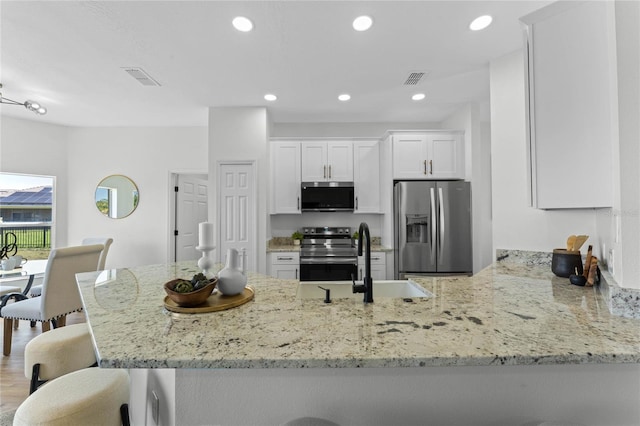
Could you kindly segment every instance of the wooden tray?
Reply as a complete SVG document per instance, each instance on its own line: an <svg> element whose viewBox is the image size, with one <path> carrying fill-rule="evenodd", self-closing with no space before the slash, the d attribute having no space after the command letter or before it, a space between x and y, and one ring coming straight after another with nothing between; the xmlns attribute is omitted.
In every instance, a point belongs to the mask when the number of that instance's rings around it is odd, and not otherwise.
<svg viewBox="0 0 640 426"><path fill-rule="evenodd" d="M180 307L172 300L167 295L164 299L164 305L166 309L172 312L193 314L198 313L205 313L226 310L245 304L254 298L255 292L252 287L245 287L244 291L238 295L230 296L224 296L218 290L213 294L202 304L192 307Z"/></svg>

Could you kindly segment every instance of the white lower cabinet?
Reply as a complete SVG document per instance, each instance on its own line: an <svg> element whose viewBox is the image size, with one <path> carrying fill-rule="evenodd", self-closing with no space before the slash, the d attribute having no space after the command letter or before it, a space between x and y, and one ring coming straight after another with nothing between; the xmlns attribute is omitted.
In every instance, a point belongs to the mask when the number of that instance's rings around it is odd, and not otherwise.
<svg viewBox="0 0 640 426"><path fill-rule="evenodd" d="M288 279L299 280L299 265L300 261L298 252L274 252L269 254L271 258L270 265L270 275L276 278L283 279Z"/></svg>
<svg viewBox="0 0 640 426"><path fill-rule="evenodd" d="M372 252L371 255L371 276L373 280L386 280L386 254L383 252ZM358 279L362 280L365 270L365 259L363 255L358 258Z"/></svg>

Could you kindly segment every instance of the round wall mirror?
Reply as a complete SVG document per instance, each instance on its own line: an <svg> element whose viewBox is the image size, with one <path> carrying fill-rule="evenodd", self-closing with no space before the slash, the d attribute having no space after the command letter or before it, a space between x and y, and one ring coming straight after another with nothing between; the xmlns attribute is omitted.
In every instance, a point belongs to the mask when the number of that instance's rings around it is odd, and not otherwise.
<svg viewBox="0 0 640 426"><path fill-rule="evenodd" d="M103 179L97 186L95 193L95 203L98 210L103 214L111 218L123 218L129 216L137 207L139 200L138 188L132 180L123 175L112 175Z"/></svg>

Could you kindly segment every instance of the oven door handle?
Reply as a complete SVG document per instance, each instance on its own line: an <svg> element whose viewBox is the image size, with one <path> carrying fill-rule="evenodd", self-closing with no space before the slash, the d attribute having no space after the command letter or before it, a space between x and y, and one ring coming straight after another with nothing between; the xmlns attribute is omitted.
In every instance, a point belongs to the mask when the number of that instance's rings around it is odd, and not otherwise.
<svg viewBox="0 0 640 426"><path fill-rule="evenodd" d="M300 264L327 264L329 265L334 264L352 264L357 265L357 257L300 257Z"/></svg>

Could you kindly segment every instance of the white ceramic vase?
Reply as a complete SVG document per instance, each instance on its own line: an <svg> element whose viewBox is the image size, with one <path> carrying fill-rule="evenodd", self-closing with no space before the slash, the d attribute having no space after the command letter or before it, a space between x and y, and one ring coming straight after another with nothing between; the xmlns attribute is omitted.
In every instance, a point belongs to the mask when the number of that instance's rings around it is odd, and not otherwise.
<svg viewBox="0 0 640 426"><path fill-rule="evenodd" d="M224 295L229 296L240 294L245 288L247 281L245 270L246 260L246 254L244 250L242 252L242 268L239 264L239 255L237 249L229 248L227 252L226 264L224 268L218 272L218 282L217 286L219 291Z"/></svg>

